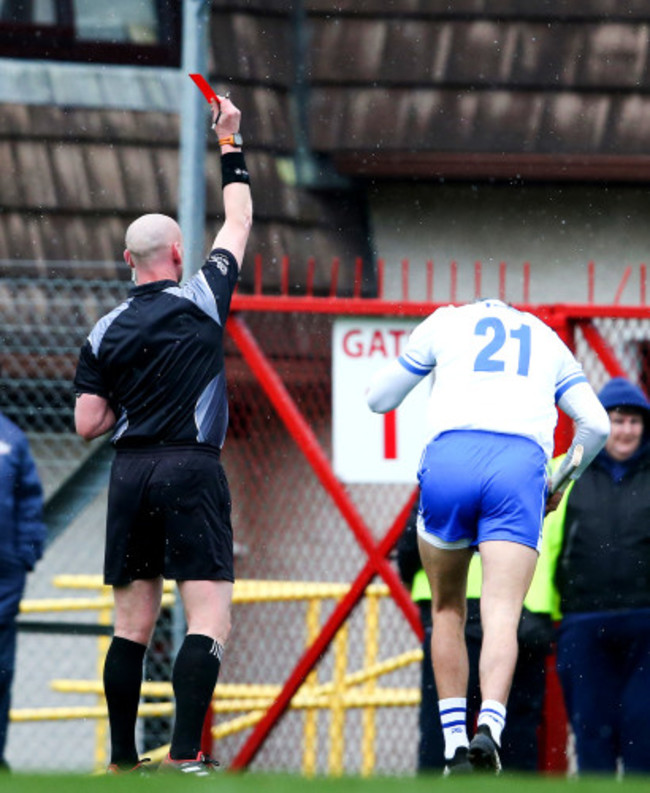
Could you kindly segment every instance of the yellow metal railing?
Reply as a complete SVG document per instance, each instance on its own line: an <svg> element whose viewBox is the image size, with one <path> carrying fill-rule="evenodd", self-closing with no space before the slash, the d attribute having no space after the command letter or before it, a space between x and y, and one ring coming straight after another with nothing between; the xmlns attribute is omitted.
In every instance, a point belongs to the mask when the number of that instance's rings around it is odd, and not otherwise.
<svg viewBox="0 0 650 793"><path fill-rule="evenodd" d="M417 648L382 661L378 661L380 600L389 595L388 586L377 584L368 587L365 594L364 653L363 668L354 672L347 672L349 629L346 622L339 630L333 643L333 669L331 682L320 682L317 668L310 673L290 703L290 709L304 710L302 772L309 777L317 771L318 711L328 710L330 714L329 730L328 771L334 776L344 772L344 741L346 712L350 709L362 709L360 747L362 775L371 775L375 766L376 708L417 706L421 697L419 687L407 688L378 686L378 678L421 660L422 652ZM235 582L233 603L300 601L306 602L305 629L306 647L312 643L320 631L322 602L328 600L340 600L349 590L348 584L330 583L246 580ZM97 721L95 762L98 769L106 766L107 712L102 683L103 664L110 638L102 635L98 641L97 680L53 680L50 685L55 692L95 694L99 702L94 706L17 709L11 710L11 719L17 722L50 720L92 719ZM212 736L216 740L250 728L260 721L282 689L280 685L218 683L212 702L213 713L238 714L212 727ZM59 588L98 591L96 597L58 598L22 601L21 612L27 614L70 611L97 611L99 625L111 625L113 604L111 588L104 586L100 576L62 575L53 580ZM141 695L169 700L157 703L140 703L139 717L172 716L174 710L171 682L144 682ZM175 599L175 584L166 581L163 594L163 606L172 606ZM168 750L167 745L147 754L155 761L163 758Z"/></svg>

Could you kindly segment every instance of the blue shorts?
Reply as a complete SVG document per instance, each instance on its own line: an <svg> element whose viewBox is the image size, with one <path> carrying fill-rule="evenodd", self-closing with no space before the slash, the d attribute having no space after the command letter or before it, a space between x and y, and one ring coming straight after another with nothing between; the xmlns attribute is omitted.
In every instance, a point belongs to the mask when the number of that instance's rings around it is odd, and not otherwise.
<svg viewBox="0 0 650 793"><path fill-rule="evenodd" d="M428 444L423 454L418 475L421 491L418 533L428 542L440 548L459 548L473 546L485 541L505 540L529 546L539 551L545 504L547 475L545 454L537 443L521 436L470 430L447 431Z"/></svg>

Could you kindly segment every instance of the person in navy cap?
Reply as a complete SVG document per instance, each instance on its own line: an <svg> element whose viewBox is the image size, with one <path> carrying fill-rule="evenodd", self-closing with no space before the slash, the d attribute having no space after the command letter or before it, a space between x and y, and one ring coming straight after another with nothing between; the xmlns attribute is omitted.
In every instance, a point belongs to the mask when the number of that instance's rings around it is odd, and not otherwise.
<svg viewBox="0 0 650 793"><path fill-rule="evenodd" d="M650 404L643 390L620 376L609 381L598 395L610 418L611 430L605 446L581 478L567 489L561 505L546 520L545 531L551 521L561 521L563 530L555 574L562 619L558 633L557 666L569 719L575 738L577 768L580 773L646 773L650 771L650 611Z"/></svg>

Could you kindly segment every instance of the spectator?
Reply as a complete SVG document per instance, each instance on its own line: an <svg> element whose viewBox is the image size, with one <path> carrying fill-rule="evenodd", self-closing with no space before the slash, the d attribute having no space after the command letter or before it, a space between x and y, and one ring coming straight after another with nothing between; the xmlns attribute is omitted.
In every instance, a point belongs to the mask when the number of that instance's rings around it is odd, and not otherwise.
<svg viewBox="0 0 650 793"><path fill-rule="evenodd" d="M575 741L578 771L585 773L614 773L618 770L633 774L650 772L650 729L648 722L650 699L650 404L641 389L622 378L613 378L598 395L610 418L611 431L605 446L582 477L568 488L558 510L546 519L545 531L557 526L558 543L555 576L562 619L559 631L557 668Z"/></svg>
<svg viewBox="0 0 650 793"><path fill-rule="evenodd" d="M224 361L224 332L232 295L238 278L252 222L251 192L239 131L240 112L226 96L213 102L213 127L220 145L225 218L203 268L181 288L184 254L181 230L173 218L153 213L138 218L127 228L125 258L137 283L126 301L97 322L81 351L75 379L77 432L88 440L113 429L112 441L116 449L109 489L104 578L113 588L115 600L115 629L104 667L104 682L111 732L111 760L108 773L140 773L144 769L136 748L135 729L141 688L143 660L160 610L163 578L176 580L187 620L187 631L175 660L172 675L176 712L170 750L160 770L205 776L213 772L217 763L200 751L203 724L210 705L230 627L230 613L234 575L230 492L219 456L227 433L228 411Z"/></svg>
<svg viewBox="0 0 650 793"><path fill-rule="evenodd" d="M25 586L27 573L33 570L36 563L42 556L46 533L43 517L43 499L42 488L26 437L22 431L0 412L0 770L8 770L8 765L4 754L8 729L11 689L15 667L17 631L16 620Z"/></svg>
<svg viewBox="0 0 650 793"><path fill-rule="evenodd" d="M461 773L471 769L500 772L499 748L507 714L506 707L518 653L517 632L523 602L536 568L544 511L558 506L559 494L548 496L547 461L553 451L553 433L557 418L556 403L577 422L568 458L557 471L560 478L569 473L576 447L583 448L582 462L570 474L577 479L605 442L610 422L572 353L553 331L534 316L492 298L459 307L449 306L436 310L412 332L404 353L373 376L366 396L371 410L384 413L394 409L419 382L435 371L423 433L424 448L419 469L420 509L417 523L419 550L432 592L432 656L445 744L446 773ZM466 726L469 667L465 637L468 567L477 546L482 560L480 684L482 699L475 733L470 743Z"/></svg>
<svg viewBox="0 0 650 793"><path fill-rule="evenodd" d="M501 753L502 762L513 771L533 772L539 769L539 749L538 734L542 720L546 686L546 662L552 646L553 626L551 618L552 590L548 567L547 533L544 533L542 548L532 583L525 600L518 631L519 652L508 703L508 725L504 732ZM417 543L417 517L418 507L416 503L398 544L397 559L402 581L411 588L413 598L419 608L424 633L419 717L418 772L429 772L444 768L444 740L437 709L437 697L431 659L431 592L425 572L421 565ZM480 555L475 554L469 567L467 598L467 622L465 630L469 661L468 707L467 718L470 725L475 723L480 707L479 660L482 635L480 616L480 596L481 578Z"/></svg>

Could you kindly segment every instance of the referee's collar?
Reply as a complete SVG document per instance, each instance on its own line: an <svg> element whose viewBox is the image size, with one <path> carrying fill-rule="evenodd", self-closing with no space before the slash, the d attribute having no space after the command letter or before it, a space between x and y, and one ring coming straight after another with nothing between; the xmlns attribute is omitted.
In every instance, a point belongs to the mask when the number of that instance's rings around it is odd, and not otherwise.
<svg viewBox="0 0 650 793"><path fill-rule="evenodd" d="M129 296L137 296L145 294L164 290L170 287L178 287L178 283L171 279L167 279L163 280L150 282L140 285L136 285L131 288L129 292Z"/></svg>

